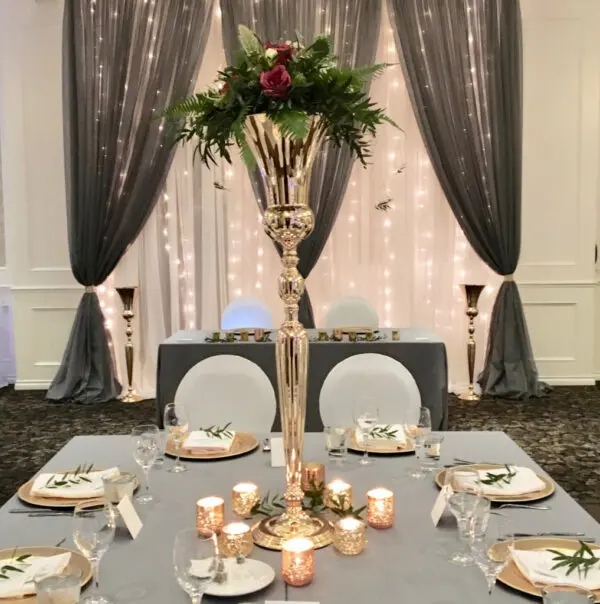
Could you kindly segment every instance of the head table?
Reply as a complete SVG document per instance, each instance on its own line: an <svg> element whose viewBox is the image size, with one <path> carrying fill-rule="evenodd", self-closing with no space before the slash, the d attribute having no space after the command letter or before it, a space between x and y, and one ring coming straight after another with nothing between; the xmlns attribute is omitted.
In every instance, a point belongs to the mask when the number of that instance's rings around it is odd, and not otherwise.
<svg viewBox="0 0 600 604"><path fill-rule="evenodd" d="M448 377L446 350L444 343L437 335L425 329L415 328L399 329L399 340L393 340L392 329L381 329L377 332L381 340L349 342L347 335L342 342L317 342L319 329L307 329L309 340L309 357L306 424L309 431L318 431L323 428L319 412L319 395L325 378L336 365L345 359L356 354L373 353L388 356L402 363L412 375L416 382L420 392L422 404L431 410L433 429L447 429L447 415ZM158 356L156 400L158 422L162 427L164 405L173 401L178 386L185 374L197 363L212 356L225 354L241 356L257 364L266 374L277 393L275 354L276 329L271 334L271 342L206 342L213 332L202 330L177 332L160 344ZM280 430L279 414L278 410L273 430Z"/></svg>
<svg viewBox="0 0 600 604"><path fill-rule="evenodd" d="M394 490L396 501L395 526L386 530L367 529L367 549L359 556L341 556L332 546L316 552L315 577L311 584L302 588L286 587L280 577L280 553L255 547L250 557L268 562L276 571L276 581L264 591L227 602L263 602L267 600L307 601L334 604L399 601L438 604L487 601L493 603L527 602L527 598L500 585L489 598L483 576L477 568L460 568L446 561L457 545L456 524L450 517L445 517L437 529L431 524L430 511L438 491L431 479L411 480L405 472L416 461L413 455L389 458L377 457L374 465L362 469L353 462L341 471L327 461L326 480L339 476L352 484L356 504L363 505L367 490L378 485ZM146 593L141 598L120 600L164 604L187 603L189 599L177 584L173 574L172 551L175 532L195 525L195 500L206 495L220 495L226 499L226 521L233 521L230 502L231 487L239 481L257 482L263 492L283 491L284 469L270 467L270 455L259 450L250 455L227 461L189 462L190 471L184 474L171 474L162 469L151 472L152 489L161 502L144 516L145 524L137 540L119 535L103 559L100 571L100 588L109 595L124 593L135 587L143 587ZM548 501L552 511L532 511L524 509L505 509L516 532L583 532L588 536L600 538L600 527L560 486ZM24 508L15 495L0 510L0 546L54 545L66 537L65 547L73 548L71 518L64 516L38 518L9 513L9 509ZM455 456L476 461L494 461L518 464L542 471L514 442L501 432L450 432L445 434L441 460L448 464ZM45 467L46 471L64 470L84 462L93 462L99 467L118 465L123 469L134 469L129 436L80 436L72 439ZM305 460L326 462L322 434L308 433L305 442ZM206 597L205 602L217 602L215 598Z"/></svg>

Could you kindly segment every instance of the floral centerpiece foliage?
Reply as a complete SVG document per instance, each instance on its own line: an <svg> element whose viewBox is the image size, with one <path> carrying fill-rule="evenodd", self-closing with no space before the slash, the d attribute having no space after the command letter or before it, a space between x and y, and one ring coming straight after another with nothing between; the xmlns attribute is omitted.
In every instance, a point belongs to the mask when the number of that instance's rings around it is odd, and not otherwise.
<svg viewBox="0 0 600 604"><path fill-rule="evenodd" d="M165 114L175 125L175 142L193 140L201 160L208 165L219 157L231 162L230 147L237 144L247 165L255 167L255 160L247 144L243 128L246 117L253 114L264 114L279 126L282 135L300 139L306 136L310 116L320 116L326 138L339 146L345 143L364 165L369 157L370 137L375 135L376 127L384 122L393 123L383 110L375 105L364 90L364 85L367 80L382 73L387 64L378 64L352 69L338 66L336 57L332 55L330 38L318 35L310 45L304 46L299 37L295 42L275 43L261 41L256 34L244 26L239 26L240 49L233 64L219 73L216 85L169 108Z"/></svg>

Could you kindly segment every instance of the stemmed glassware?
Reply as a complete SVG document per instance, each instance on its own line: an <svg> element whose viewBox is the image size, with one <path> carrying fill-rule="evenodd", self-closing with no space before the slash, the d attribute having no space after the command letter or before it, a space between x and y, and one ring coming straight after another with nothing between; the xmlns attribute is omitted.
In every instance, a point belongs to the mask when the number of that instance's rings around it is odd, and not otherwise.
<svg viewBox="0 0 600 604"><path fill-rule="evenodd" d="M217 549L216 538L214 534L207 536L199 535L195 529L186 529L176 534L173 552L173 562L176 579L183 590L190 596L192 604L200 604L207 587L215 576L217 568Z"/></svg>
<svg viewBox="0 0 600 604"><path fill-rule="evenodd" d="M149 474L160 452L160 434L157 426L152 424L145 424L134 427L132 431L133 456L136 463L140 466L143 471L145 479L145 492L136 497L136 502L140 504L148 504L154 502L155 498L150 492Z"/></svg>
<svg viewBox="0 0 600 604"><path fill-rule="evenodd" d="M369 399L356 401L353 407L353 415L355 424L362 437L362 443L364 452L362 457L359 461L359 465L366 466L372 463L368 456L368 442L371 432L376 426L379 420L379 410L376 404Z"/></svg>
<svg viewBox="0 0 600 604"><path fill-rule="evenodd" d="M112 601L99 593L99 565L103 556L109 548L114 539L116 524L116 511L112 504L106 502L95 506L88 503L79 504L75 506L73 520L73 540L76 546L91 563L93 570L93 592L79 601L83 604L112 604Z"/></svg>
<svg viewBox="0 0 600 604"><path fill-rule="evenodd" d="M499 575L509 562L512 556L514 548L514 540L508 519L505 515L496 512L490 514L485 533L476 539L472 539L470 544L472 557L486 578L489 594L491 594Z"/></svg>
<svg viewBox="0 0 600 604"><path fill-rule="evenodd" d="M176 460L174 465L168 469L168 472L175 473L180 473L188 471L187 467L181 463L180 458L181 448L189 429L189 422L187 414L183 405L174 403L170 403L165 406L164 413L164 426L168 435L168 439L172 441L177 455Z"/></svg>
<svg viewBox="0 0 600 604"><path fill-rule="evenodd" d="M421 479L426 475L421 466L421 460L423 444L427 435L431 433L432 427L431 414L427 407L422 406L419 412L419 416L416 424L408 420L405 424L405 435L413 440L415 449L416 464L409 472L410 478Z"/></svg>

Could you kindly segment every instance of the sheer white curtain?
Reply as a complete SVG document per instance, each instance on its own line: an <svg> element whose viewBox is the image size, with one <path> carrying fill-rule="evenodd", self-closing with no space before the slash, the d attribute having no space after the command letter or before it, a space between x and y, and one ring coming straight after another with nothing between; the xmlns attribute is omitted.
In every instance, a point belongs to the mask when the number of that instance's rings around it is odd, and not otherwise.
<svg viewBox="0 0 600 604"><path fill-rule="evenodd" d="M307 281L318 325L331 302L347 294L363 295L376 306L383 326L419 326L431 329L445 340L448 351L451 384L464 386L467 382L465 301L459 283L482 283L488 285L482 296L477 326L478 368L482 364L490 310L499 279L473 253L462 234L441 191L425 151L414 117L397 57L392 30L384 10L377 60L394 64L371 88L372 100L384 106L405 133L386 125L374 143L372 165L366 170L356 164L336 226L320 260ZM222 310L233 297L259 297L272 308L276 322L283 316L275 285L281 264L274 247L262 230L257 204L242 160L208 169L193 161L193 146L179 148L162 199L140 237L140 366L138 388L150 395L155 387L157 345L177 329L218 328ZM198 90L211 83L225 63L220 26L220 13L217 7L198 83ZM386 213L375 206L386 199L390 208Z"/></svg>

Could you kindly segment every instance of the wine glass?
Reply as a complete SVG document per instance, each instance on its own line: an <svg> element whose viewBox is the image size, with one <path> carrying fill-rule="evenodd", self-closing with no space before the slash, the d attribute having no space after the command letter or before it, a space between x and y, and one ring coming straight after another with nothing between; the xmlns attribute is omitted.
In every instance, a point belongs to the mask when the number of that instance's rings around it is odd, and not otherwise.
<svg viewBox="0 0 600 604"><path fill-rule="evenodd" d="M112 504L107 502L95 506L88 503L82 503L75 506L73 518L73 540L76 546L91 563L93 571L93 589L91 593L79 601L83 604L112 604L112 601L99 593L99 567L100 561L110 546L114 539L116 523L116 510Z"/></svg>
<svg viewBox="0 0 600 604"><path fill-rule="evenodd" d="M460 550L451 555L450 561L457 565L466 567L474 565L474 561L469 550L469 545L471 534L471 521L482 499L474 493L463 492L452 493L448 500L448 504L451 511L457 520L458 528L458 539L460 546Z"/></svg>
<svg viewBox="0 0 600 604"><path fill-rule="evenodd" d="M432 425L430 410L426 407L422 406L419 411L419 415L416 424L409 420L405 425L405 434L412 439L415 447L415 460L416 464L409 472L410 478L421 479L426 475L421 466L421 460L423 445L426 436L431 433Z"/></svg>
<svg viewBox="0 0 600 604"><path fill-rule="evenodd" d="M472 558L483 573L487 581L488 591L490 595L502 570L507 566L512 556L514 548L514 539L510 529L508 517L500 513L495 512L489 515L486 532L478 539L473 539L470 545Z"/></svg>
<svg viewBox="0 0 600 604"><path fill-rule="evenodd" d="M376 426L379 419L379 410L377 406L373 401L368 399L355 402L353 410L354 421L362 437L362 443L364 452L362 457L359 461L360 465L365 466L369 465L373 462L368 457L368 440L372 431Z"/></svg>
<svg viewBox="0 0 600 604"><path fill-rule="evenodd" d="M446 469L444 476L444 485L449 494L460 492L472 493L478 496L483 496L483 490L478 472L467 467L458 466L460 467Z"/></svg>
<svg viewBox="0 0 600 604"><path fill-rule="evenodd" d="M132 431L133 455L134 459L143 471L145 479L145 492L136 497L136 502L142 504L152 503L155 499L150 490L149 474L160 452L160 434L157 426L152 424L145 424L134 427Z"/></svg>
<svg viewBox="0 0 600 604"><path fill-rule="evenodd" d="M174 465L168 469L168 472L175 473L180 473L188 471L187 467L181 463L180 458L181 448L189 429L189 420L185 408L180 404L170 403L165 406L164 413L164 426L168 434L168 438L172 441L177 455L176 460Z"/></svg>
<svg viewBox="0 0 600 604"><path fill-rule="evenodd" d="M215 534L205 535L199 535L195 529L185 529L176 534L173 552L173 562L176 579L181 587L190 597L193 604L200 604L206 589L215 576L217 567L217 546Z"/></svg>

